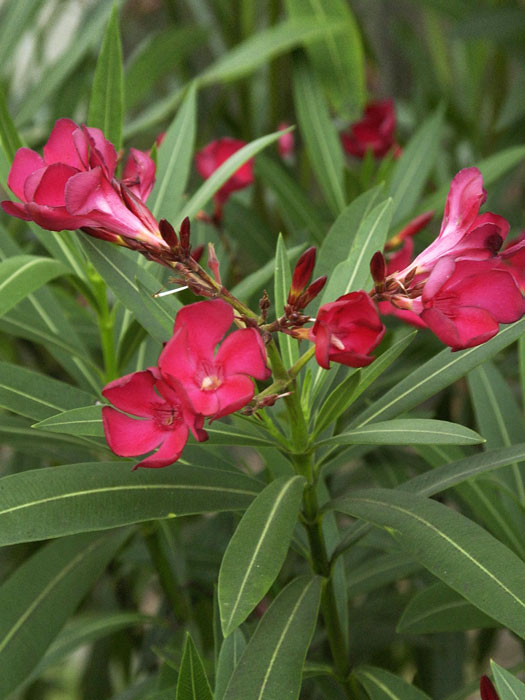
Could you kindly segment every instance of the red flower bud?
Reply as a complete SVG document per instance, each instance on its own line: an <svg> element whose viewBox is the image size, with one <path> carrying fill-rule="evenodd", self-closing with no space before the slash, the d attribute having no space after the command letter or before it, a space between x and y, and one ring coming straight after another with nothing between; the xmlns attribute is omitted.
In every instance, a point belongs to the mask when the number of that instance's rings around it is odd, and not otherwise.
<svg viewBox="0 0 525 700"><path fill-rule="evenodd" d="M386 264L385 259L381 251L377 251L371 259L370 264L370 268L371 274L373 279L376 284L381 284L385 281L386 271Z"/></svg>
<svg viewBox="0 0 525 700"><path fill-rule="evenodd" d="M322 290L327 280L327 276L323 275L312 282L308 287L305 292L302 293L295 303L295 307L297 310L301 310L305 308Z"/></svg>
<svg viewBox="0 0 525 700"><path fill-rule="evenodd" d="M179 231L180 247L183 255L189 255L190 249L190 221L188 217L185 217L181 224Z"/></svg>
<svg viewBox="0 0 525 700"><path fill-rule="evenodd" d="M293 273L291 285L288 297L288 304L295 305L296 302L308 283L312 274L315 263L316 255L316 247L309 247L300 257L297 262Z"/></svg>
<svg viewBox="0 0 525 700"><path fill-rule="evenodd" d="M214 278L217 283L221 285L221 281L219 267L219 261L216 255L213 243L209 241L208 246L208 266L212 272Z"/></svg>
<svg viewBox="0 0 525 700"><path fill-rule="evenodd" d="M481 700L499 700L499 696L495 689L493 684L489 678L485 675L482 675L480 682L480 686Z"/></svg>
<svg viewBox="0 0 525 700"><path fill-rule="evenodd" d="M159 229L162 237L172 250L178 246L178 239L174 229L172 225L165 219L161 219L159 222Z"/></svg>

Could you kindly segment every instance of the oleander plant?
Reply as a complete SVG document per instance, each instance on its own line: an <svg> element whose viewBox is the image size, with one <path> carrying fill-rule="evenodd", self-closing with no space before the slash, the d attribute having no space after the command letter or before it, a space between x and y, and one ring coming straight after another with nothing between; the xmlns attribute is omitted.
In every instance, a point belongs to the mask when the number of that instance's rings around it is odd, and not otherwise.
<svg viewBox="0 0 525 700"><path fill-rule="evenodd" d="M347 0L75 0L6 0L0 4L0 699L17 700L524 700L525 656L525 305L524 156L525 6L518 0L405 1Z"/></svg>

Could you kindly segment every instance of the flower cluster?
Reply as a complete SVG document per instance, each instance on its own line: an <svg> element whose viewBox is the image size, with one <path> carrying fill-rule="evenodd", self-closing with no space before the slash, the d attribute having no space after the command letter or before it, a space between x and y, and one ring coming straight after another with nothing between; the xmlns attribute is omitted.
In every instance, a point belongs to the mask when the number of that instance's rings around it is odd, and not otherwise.
<svg viewBox="0 0 525 700"><path fill-rule="evenodd" d="M487 341L498 332L500 323L514 322L524 315L525 307L520 287L523 242L519 241L501 254L500 249L509 229L508 223L501 217L491 213L479 214L479 210L486 197L480 171L476 168L468 168L459 172L452 181L439 237L411 262L407 258L407 249L402 250L394 264L394 257L384 268L384 276L379 270L376 256L373 273L376 285L374 295L378 302L387 302L411 315L406 319L412 322L417 317L443 342L455 350L471 347Z"/></svg>
<svg viewBox="0 0 525 700"><path fill-rule="evenodd" d="M81 229L93 236L145 252L150 251L154 254L167 249L155 219L144 203L154 184L155 166L149 154L131 148L131 154L124 168L123 179L116 179L117 151L99 129L78 125L69 119L58 119L43 150L43 156L28 148L22 148L17 151L8 178L8 185L21 202L4 201L0 204L6 213L27 221L32 220L43 228L54 231Z"/></svg>
<svg viewBox="0 0 525 700"><path fill-rule="evenodd" d="M142 454L159 447L158 451L138 463L136 467L164 467L176 461L184 448L190 431L199 442L208 439L203 427L205 417L211 421L237 411L252 400L254 393L253 379L266 380L270 374L266 362L266 351L258 330L251 328L237 330L226 337L215 354L216 345L224 338L234 319L233 309L226 302L218 299L190 304L177 313L173 335L159 357L158 366L117 379L106 386L102 393L117 409L107 406L102 409L104 430L108 444L117 455L127 457Z"/></svg>

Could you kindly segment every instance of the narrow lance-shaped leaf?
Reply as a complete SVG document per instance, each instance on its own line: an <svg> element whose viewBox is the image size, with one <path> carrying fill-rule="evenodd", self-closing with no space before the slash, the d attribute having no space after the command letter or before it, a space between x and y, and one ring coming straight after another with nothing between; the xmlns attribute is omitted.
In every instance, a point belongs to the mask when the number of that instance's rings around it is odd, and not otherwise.
<svg viewBox="0 0 525 700"><path fill-rule="evenodd" d="M2 612L0 623L0 696L5 697L21 683L38 662L65 622L84 597L128 535L128 530L110 534L84 534L58 540L47 545L23 563L0 588L0 608Z"/></svg>
<svg viewBox="0 0 525 700"><path fill-rule="evenodd" d="M182 657L177 686L176 700L213 700L212 692L210 687L202 661L189 633L186 634Z"/></svg>
<svg viewBox="0 0 525 700"><path fill-rule="evenodd" d="M88 115L88 122L89 126L100 128L108 139L114 144L118 151L122 144L122 129L124 110L124 82L122 49L118 21L118 10L115 4L105 33L94 76Z"/></svg>
<svg viewBox="0 0 525 700"><path fill-rule="evenodd" d="M297 54L294 58L293 82L294 98L300 129L304 139L312 168L323 191L328 205L336 217L345 207L345 196L343 188L343 157L342 148L336 131L331 121L327 105L323 95L321 86L309 67L305 57Z"/></svg>
<svg viewBox="0 0 525 700"><path fill-rule="evenodd" d="M364 686L371 700L431 700L428 695L413 685L409 684L404 680L386 670L372 666L365 665L357 668L352 675Z"/></svg>
<svg viewBox="0 0 525 700"><path fill-rule="evenodd" d="M316 624L321 592L321 582L319 578L300 577L294 580L278 595L259 623L245 650L228 686L224 700L268 700L272 698L286 698L292 700L299 698L304 661Z"/></svg>
<svg viewBox="0 0 525 700"><path fill-rule="evenodd" d="M492 628L498 626L497 622L474 606L455 591L442 583L438 582L416 593L411 599L404 611L397 626L397 631L403 634L427 634L463 630L487 628Z"/></svg>
<svg viewBox="0 0 525 700"><path fill-rule="evenodd" d="M154 519L163 519L198 513L246 509L261 489L260 483L242 473L182 464L170 469L153 470L143 469L132 472L133 462L114 461L60 466L27 471L5 477L0 480L2 499L0 510L0 546L15 543L46 539L75 533L106 529Z"/></svg>
<svg viewBox="0 0 525 700"><path fill-rule="evenodd" d="M303 477L296 476L291 478L285 477L279 478L266 487L250 506L241 520L225 552L219 573L218 596L223 634L227 636L242 623L267 592L277 576L287 554L293 531L297 521L305 481Z"/></svg>
<svg viewBox="0 0 525 700"><path fill-rule="evenodd" d="M205 181L186 204L179 216L181 220L187 217L193 217L212 197L219 188L247 161L267 146L277 141L284 131L279 131L262 137L255 140L243 147L235 153L226 161Z"/></svg>
<svg viewBox="0 0 525 700"><path fill-rule="evenodd" d="M400 546L432 573L488 615L509 628L522 638L525 638L525 593L523 587L525 572L525 563L509 549L478 525L464 516L435 501L395 490L371 489L356 492L336 505L338 510L371 522L389 531Z"/></svg>
<svg viewBox="0 0 525 700"><path fill-rule="evenodd" d="M283 315L291 282L291 270L285 243L281 233L279 235L275 257L274 282L274 297L275 312L277 319ZM279 337L279 343L285 366L290 367L295 363L299 356L297 341L287 334L282 333Z"/></svg>
<svg viewBox="0 0 525 700"><path fill-rule="evenodd" d="M336 435L328 439L322 441L317 445L348 444L389 444L393 445L428 444L478 444L484 441L484 438L474 431L459 424L446 421L427 419L397 419L392 421L377 422Z"/></svg>
<svg viewBox="0 0 525 700"><path fill-rule="evenodd" d="M491 660L491 668L493 673L495 685L500 696L500 700L522 700L525 696L525 685L508 671L497 664L495 661Z"/></svg>
<svg viewBox="0 0 525 700"><path fill-rule="evenodd" d="M0 316L4 315L19 302L33 292L51 280L59 276L69 274L70 270L63 264L50 258L28 255L19 255L0 262Z"/></svg>
<svg viewBox="0 0 525 700"><path fill-rule="evenodd" d="M216 669L215 690L214 700L223 700L226 689L232 675L246 647L247 643L241 628L237 628L233 633L223 640L220 650Z"/></svg>
<svg viewBox="0 0 525 700"><path fill-rule="evenodd" d="M162 143L158 150L156 176L156 182L148 202L148 206L157 219L164 218L171 222L177 227L178 223L176 216L180 208L180 204L186 185L194 152L196 119L196 88L194 83L190 88L176 116L169 127Z"/></svg>

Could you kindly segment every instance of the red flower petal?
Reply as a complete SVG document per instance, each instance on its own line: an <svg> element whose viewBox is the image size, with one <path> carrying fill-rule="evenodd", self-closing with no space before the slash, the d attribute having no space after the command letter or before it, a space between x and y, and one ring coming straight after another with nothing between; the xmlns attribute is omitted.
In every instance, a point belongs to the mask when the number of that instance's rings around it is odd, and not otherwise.
<svg viewBox="0 0 525 700"><path fill-rule="evenodd" d="M103 424L106 440L110 448L115 454L125 457L141 455L157 447L162 441L168 432L157 429L152 420L142 420L132 418L108 406L104 406L102 410Z"/></svg>
<svg viewBox="0 0 525 700"><path fill-rule="evenodd" d="M159 403L160 398L154 389L155 379L150 371L146 370L126 375L113 381L106 385L102 391L102 395L112 403L117 408L131 414L142 417L152 417L151 403Z"/></svg>
<svg viewBox="0 0 525 700"><path fill-rule="evenodd" d="M134 470L141 467L148 468L160 468L168 466L177 461L185 446L188 436L188 427L182 424L178 429L164 433L165 437L158 451L135 465Z"/></svg>
<svg viewBox="0 0 525 700"><path fill-rule="evenodd" d="M16 153L8 176L7 182L9 187L20 200L26 201L24 189L25 181L34 171L42 169L45 165L44 161L40 155L34 151L28 148L19 148Z"/></svg>
<svg viewBox="0 0 525 700"><path fill-rule="evenodd" d="M215 348L232 324L234 315L232 307L221 299L198 302L184 307L178 312L175 323L175 331L184 325L187 329L190 346L201 358L212 360Z"/></svg>
<svg viewBox="0 0 525 700"><path fill-rule="evenodd" d="M245 374L261 380L267 379L271 373L266 364L266 353L263 341L258 331L252 328L235 331L224 340L217 353L215 363L223 368L225 376L237 374Z"/></svg>
<svg viewBox="0 0 525 700"><path fill-rule="evenodd" d="M64 193L67 182L70 178L78 173L78 170L72 166L61 163L54 163L46 168L35 190L32 198L35 203L53 207L65 207Z"/></svg>
<svg viewBox="0 0 525 700"><path fill-rule="evenodd" d="M61 163L66 164L80 170L85 169L85 161L83 162L79 156L73 138L73 133L78 129L78 125L70 119L63 118L56 121L48 140L43 149L44 158L47 165L55 163Z"/></svg>

